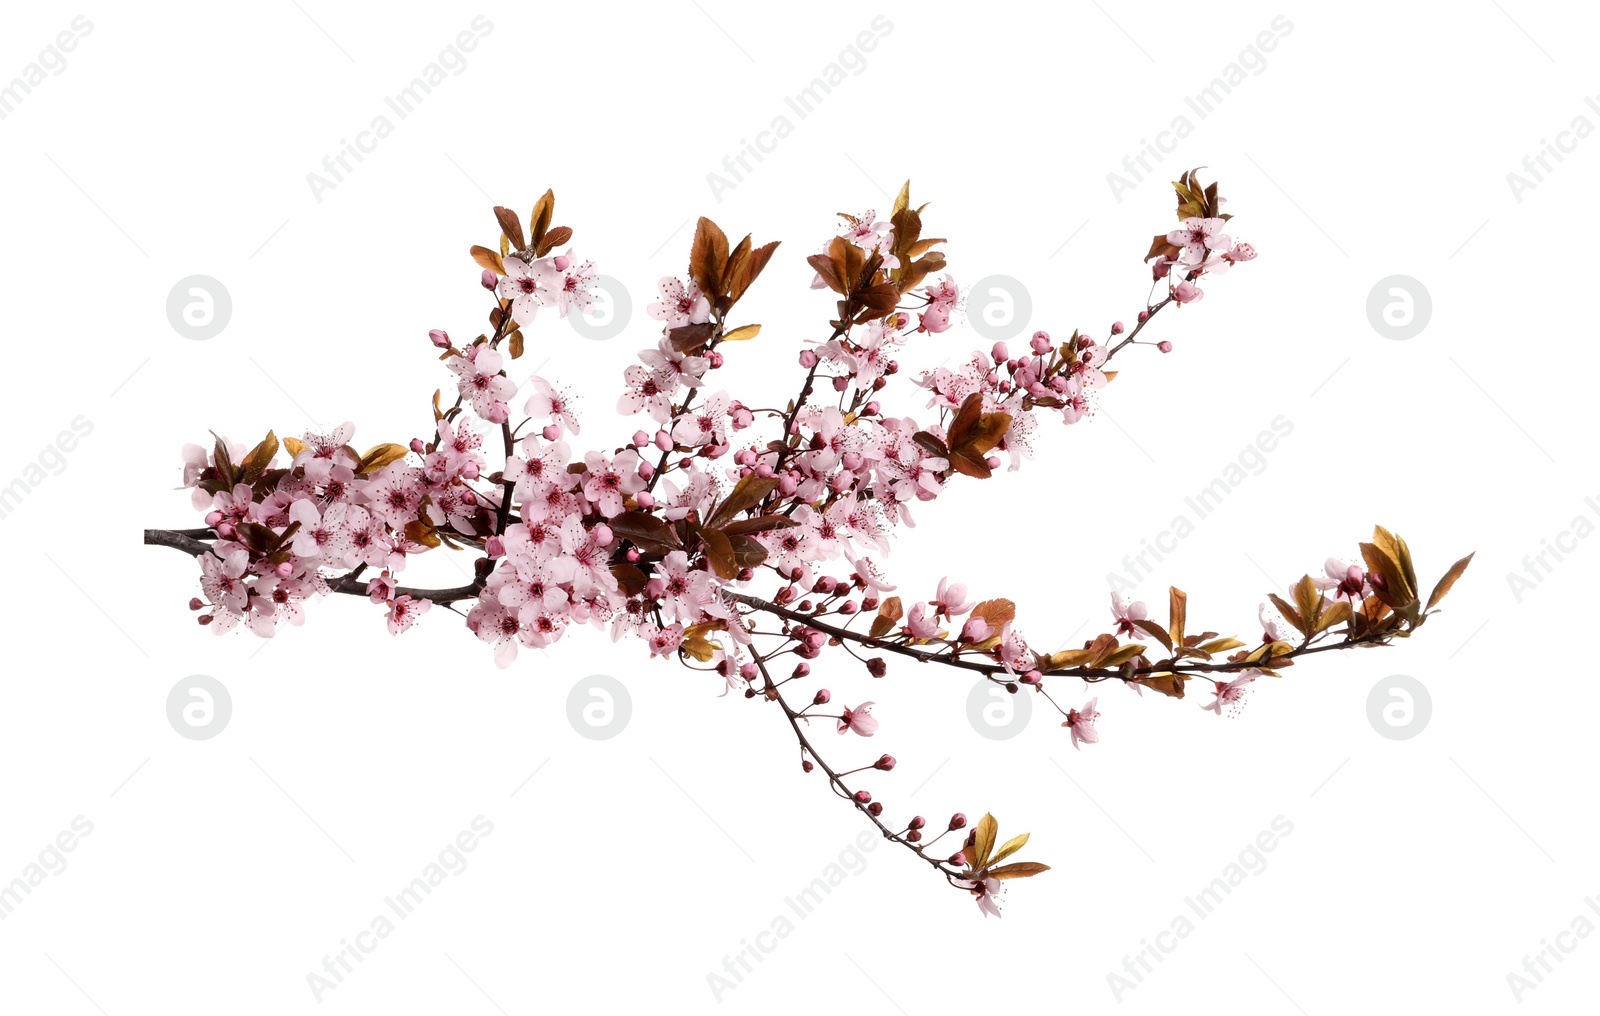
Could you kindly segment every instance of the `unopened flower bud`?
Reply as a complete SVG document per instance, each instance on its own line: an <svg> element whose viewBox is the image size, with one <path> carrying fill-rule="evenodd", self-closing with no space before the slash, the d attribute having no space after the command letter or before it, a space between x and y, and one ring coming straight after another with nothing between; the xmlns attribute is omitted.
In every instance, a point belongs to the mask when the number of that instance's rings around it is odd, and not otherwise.
<svg viewBox="0 0 1600 1016"><path fill-rule="evenodd" d="M875 801L869 804L867 809L870 814L875 817L880 816L883 810L883 804Z"/></svg>
<svg viewBox="0 0 1600 1016"><path fill-rule="evenodd" d="M813 763L808 760L802 760L802 766L803 772L809 773L814 770Z"/></svg>
<svg viewBox="0 0 1600 1016"><path fill-rule="evenodd" d="M411 451L418 454L424 453L426 447L423 441L419 438L413 438L409 444Z"/></svg>
<svg viewBox="0 0 1600 1016"><path fill-rule="evenodd" d="M1053 348L1048 332L1042 331L1035 332L1030 342L1030 348L1035 354L1043 355L1049 352Z"/></svg>
<svg viewBox="0 0 1600 1016"><path fill-rule="evenodd" d="M293 565L286 561L277 565L275 571L279 578L289 578L293 573Z"/></svg>
<svg viewBox="0 0 1600 1016"><path fill-rule="evenodd" d="M494 271L485 269L480 276L480 283L486 290L493 291L498 287L498 276Z"/></svg>
<svg viewBox="0 0 1600 1016"><path fill-rule="evenodd" d="M1157 344L1158 350L1163 353L1169 353L1172 351L1173 345L1170 341L1164 340Z"/></svg>
<svg viewBox="0 0 1600 1016"><path fill-rule="evenodd" d="M641 509L647 510L654 507L656 503L654 495L647 491L641 491L634 495L636 502Z"/></svg>
<svg viewBox="0 0 1600 1016"><path fill-rule="evenodd" d="M854 800L861 804L868 804L872 802L872 796L869 791L864 790L860 790L853 793Z"/></svg>
<svg viewBox="0 0 1600 1016"><path fill-rule="evenodd" d="M882 657L872 657L867 662L867 668L872 677L877 678L881 678L885 676L887 671L887 665L885 661Z"/></svg>
<svg viewBox="0 0 1600 1016"><path fill-rule="evenodd" d="M1004 341L998 341L992 347L991 354L994 360L998 363L1006 362L1009 358L1009 353L1007 345Z"/></svg>
<svg viewBox="0 0 1600 1016"><path fill-rule="evenodd" d="M818 358L816 353L810 349L806 349L801 352L798 357L800 366L809 369L815 366L818 362Z"/></svg>
<svg viewBox="0 0 1600 1016"><path fill-rule="evenodd" d="M963 867L967 864L965 853L959 851L950 857L948 863L954 866Z"/></svg>
<svg viewBox="0 0 1600 1016"><path fill-rule="evenodd" d="M214 528L222 521L223 517L221 512L213 510L206 515L204 520L206 525Z"/></svg>
<svg viewBox="0 0 1600 1016"><path fill-rule="evenodd" d="M593 527L590 531L591 537L596 546L603 547L610 546L614 539L614 532L610 526L603 523Z"/></svg>
<svg viewBox="0 0 1600 1016"><path fill-rule="evenodd" d="M552 423L543 428L541 432L543 438L548 441L554 441L559 439L561 435L561 429L558 424Z"/></svg>
<svg viewBox="0 0 1600 1016"><path fill-rule="evenodd" d="M828 689L819 689L815 694L813 700L813 704L818 706L827 704L831 699L831 694Z"/></svg>
<svg viewBox="0 0 1600 1016"><path fill-rule="evenodd" d="M1110 331L1111 335L1121 335L1125 330L1125 326L1121 321L1117 321L1112 324Z"/></svg>
<svg viewBox="0 0 1600 1016"><path fill-rule="evenodd" d="M496 559L505 555L505 548L503 538L497 534L489 537L485 542L485 552L492 559Z"/></svg>
<svg viewBox="0 0 1600 1016"><path fill-rule="evenodd" d="M443 329L431 329L428 334L431 341L437 348L448 348L452 345L448 335Z"/></svg>
<svg viewBox="0 0 1600 1016"><path fill-rule="evenodd" d="M197 597L192 597L189 602L189 609L194 610L199 610L204 607L204 603Z"/></svg>
<svg viewBox="0 0 1600 1016"><path fill-rule="evenodd" d="M633 443L636 448L642 448L649 444L651 440L650 435L641 430L636 432L633 438Z"/></svg>
<svg viewBox="0 0 1600 1016"><path fill-rule="evenodd" d="M883 771L890 771L896 766L897 761L892 755L884 754L880 758L875 764L874 768Z"/></svg>
<svg viewBox="0 0 1600 1016"><path fill-rule="evenodd" d="M919 842L922 838L922 833L918 830L912 829L906 835L907 842Z"/></svg>
<svg viewBox="0 0 1600 1016"><path fill-rule="evenodd" d="M967 817L962 813L956 813L951 817L948 828L951 830L958 830L965 827L967 823Z"/></svg>

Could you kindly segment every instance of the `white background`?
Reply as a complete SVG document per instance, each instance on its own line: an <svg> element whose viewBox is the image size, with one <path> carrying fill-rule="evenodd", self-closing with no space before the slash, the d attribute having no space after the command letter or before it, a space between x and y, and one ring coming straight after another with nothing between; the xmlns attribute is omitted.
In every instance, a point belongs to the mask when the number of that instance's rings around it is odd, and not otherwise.
<svg viewBox="0 0 1600 1016"><path fill-rule="evenodd" d="M1505 176L1587 109L1595 19L1571 4L1438 5L916 4L410 5L273 3L9 7L0 37L0 81L22 70L81 12L93 30L0 124L9 407L0 484L21 476L75 416L94 431L6 518L0 881L15 878L79 814L94 824L67 861L0 923L0 999L14 1013L563 1011L942 1012L977 1006L1144 1012L1512 1011L1508 976L1600 895L1587 742L1599 700L1583 648L1598 550L1585 541L1519 602L1506 577L1591 509L1593 329L1586 273L1600 140L1585 140L1518 202ZM707 982L865 827L800 768L784 722L707 679L586 630L502 673L455 617L438 609L397 640L367 602L341 596L271 642L202 632L184 605L199 587L189 558L139 544L142 527L198 525L178 482L180 446L215 429L239 441L356 421L358 445L411 438L445 376L424 337L431 326L470 338L487 308L467 246L495 243L494 202L525 211L548 186L580 252L630 288L635 322L607 343L541 319L522 365L573 386L583 403L585 447L611 447L636 427L612 413L622 370L656 333L642 312L658 276L682 272L693 215L785 244L744 307L766 331L730 353L723 383L747 403L788 397L795 355L832 309L801 260L831 234L836 210L880 209L908 175L960 283L1010 275L1032 294L1031 328L1099 334L1143 305L1148 238L1173 224L1168 178L1203 163L1262 255L1150 329L1176 351L1132 350L1093 423L1042 427L1036 463L924 506L887 563L908 600L948 575L1019 602L1021 626L1046 649L1107 625L1107 580L1280 414L1294 432L1139 588L1155 604L1169 582L1189 590L1191 622L1256 639L1256 603L1332 554L1350 557L1377 521L1407 536L1427 582L1471 549L1478 561L1418 638L1383 651L1318 657L1252 694L1238 720L1106 686L1099 744L1078 752L1042 709L1015 740L980 738L966 719L967 679L897 663L876 683L842 657L817 667L840 702L874 698L884 728L870 743L825 737L842 765L893 752L900 768L865 782L896 816L992 812L1054 871L1012 887L1003 921L989 920L902 850L879 848L719 1004ZM306 978L480 814L495 828L454 875L319 1004ZM483 13L493 29L452 75L319 202L306 177ZM1254 874L1120 1002L1107 980L1281 814L1294 828ZM568 691L594 673L617 675L632 692L632 723L609 742L579 737L566 717ZM167 692L191 674L213 675L232 693L232 721L214 740L188 741L168 725ZM1432 721L1412 740L1383 738L1367 717L1368 692L1391 674L1413 675L1431 695ZM234 308L220 336L195 342L168 325L167 292L193 273L222 281ZM1368 290L1394 273L1421 280L1434 308L1420 335L1396 342L1368 323ZM1520 1008L1565 1013L1596 993L1600 940L1577 944ZM853 74L803 122L784 106L881 14L892 28ZM1207 119L1184 106L1281 14L1293 29ZM1105 177L1182 113L1195 127L1153 177L1115 199ZM720 202L705 177L780 114L795 130ZM965 326L911 344L905 373L990 345ZM461 581L451 562L423 559L407 576L425 585ZM920 413L923 400L901 383L893 407Z"/></svg>

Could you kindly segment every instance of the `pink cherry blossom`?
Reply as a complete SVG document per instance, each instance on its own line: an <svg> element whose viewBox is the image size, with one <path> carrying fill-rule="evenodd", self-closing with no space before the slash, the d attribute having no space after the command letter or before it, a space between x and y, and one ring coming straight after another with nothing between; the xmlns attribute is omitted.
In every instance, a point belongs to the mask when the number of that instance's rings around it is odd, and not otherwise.
<svg viewBox="0 0 1600 1016"><path fill-rule="evenodd" d="M1225 706L1229 707L1230 715L1237 715L1249 686L1261 675L1261 671L1253 668L1242 672L1230 682L1212 681L1214 698L1212 702L1205 704L1202 708L1212 711L1221 716Z"/></svg>
<svg viewBox="0 0 1600 1016"><path fill-rule="evenodd" d="M869 714L875 702L867 701L854 708L844 707L837 726L837 732L842 735L848 731L852 731L863 737L873 736L879 728L879 721Z"/></svg>
<svg viewBox="0 0 1600 1016"><path fill-rule="evenodd" d="M1148 609L1142 601L1131 601L1118 592L1111 592L1112 616L1117 620L1116 633L1125 637L1141 638L1147 636L1143 629L1138 627L1135 622L1148 619Z"/></svg>
<svg viewBox="0 0 1600 1016"><path fill-rule="evenodd" d="M1081 743L1098 743L1099 735L1094 723L1098 719L1097 698L1092 698L1080 709L1070 710L1063 725L1070 728L1071 741L1074 747L1081 750Z"/></svg>
<svg viewBox="0 0 1600 1016"><path fill-rule="evenodd" d="M1180 259L1184 264L1197 265L1205 261L1210 251L1230 249L1233 245L1232 239L1221 231L1226 227L1226 219L1192 217L1182 220L1179 227L1168 234L1168 242L1182 247Z"/></svg>
<svg viewBox="0 0 1600 1016"><path fill-rule="evenodd" d="M663 321L667 329L708 322L710 316L710 304L692 280L686 285L678 278L664 277L659 282L660 300L647 305L647 313L652 319Z"/></svg>
<svg viewBox="0 0 1600 1016"><path fill-rule="evenodd" d="M446 361L446 366L459 377L458 390L463 399L470 402L478 415L485 417L496 403L505 403L516 394L516 385L500 373L504 360L498 351L486 345L472 347L472 358L455 356Z"/></svg>
<svg viewBox="0 0 1600 1016"><path fill-rule="evenodd" d="M991 876L979 879L953 879L953 885L970 890L985 917L992 915L998 918L1002 917L1000 899L1006 889L1004 882Z"/></svg>
<svg viewBox="0 0 1600 1016"><path fill-rule="evenodd" d="M500 298L512 300L512 318L519 327L526 327L533 322L539 308L555 302L556 294L561 288L561 278L547 259L541 259L530 265L513 255L503 259L506 275L500 280L498 291Z"/></svg>

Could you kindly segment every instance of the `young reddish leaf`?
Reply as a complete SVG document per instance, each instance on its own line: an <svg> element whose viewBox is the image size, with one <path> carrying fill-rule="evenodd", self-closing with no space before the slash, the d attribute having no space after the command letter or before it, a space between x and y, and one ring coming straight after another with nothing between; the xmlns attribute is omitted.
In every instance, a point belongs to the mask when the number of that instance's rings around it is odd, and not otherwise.
<svg viewBox="0 0 1600 1016"><path fill-rule="evenodd" d="M987 871L985 876L1003 881L1013 879L1031 877L1040 873L1050 870L1049 866L1038 862L1014 862Z"/></svg>
<svg viewBox="0 0 1600 1016"><path fill-rule="evenodd" d="M1174 648L1174 644L1168 632L1157 622L1147 619L1140 619L1133 622L1136 627L1140 628L1158 640L1170 653Z"/></svg>
<svg viewBox="0 0 1600 1016"><path fill-rule="evenodd" d="M553 220L554 195L552 190L547 190L538 200L535 204L530 215L530 229L532 233L532 240L535 245L543 238L549 229Z"/></svg>
<svg viewBox="0 0 1600 1016"><path fill-rule="evenodd" d="M986 813L974 829L974 842L972 855L967 858L969 866L975 869L981 869L986 866L997 837L998 823L991 814Z"/></svg>
<svg viewBox="0 0 1600 1016"><path fill-rule="evenodd" d="M1183 699L1185 691L1185 682L1183 678L1173 673L1162 673L1133 678L1133 683L1149 688L1169 697Z"/></svg>
<svg viewBox="0 0 1600 1016"><path fill-rule="evenodd" d="M1432 592L1427 602L1426 609L1431 610L1449 593L1455 583L1465 571L1475 555L1475 551L1456 562L1440 580Z"/></svg>
<svg viewBox="0 0 1600 1016"><path fill-rule="evenodd" d="M373 447L360 457L356 472L362 475L374 473L388 465L403 458L410 450L405 446L392 443L385 443Z"/></svg>
<svg viewBox="0 0 1600 1016"><path fill-rule="evenodd" d="M1170 618L1169 633L1175 647L1184 645L1184 635L1186 623L1186 608L1187 600L1186 593L1174 587L1169 588L1169 612Z"/></svg>
<svg viewBox="0 0 1600 1016"><path fill-rule="evenodd" d="M627 511L606 521L615 534L635 544L639 549L648 553L664 555L682 547L682 543L674 529L658 517L639 511Z"/></svg>
<svg viewBox="0 0 1600 1016"><path fill-rule="evenodd" d="M830 257L824 253L808 256L807 261L818 273L831 290L842 295L846 294L845 284L839 274L838 268Z"/></svg>
<svg viewBox="0 0 1600 1016"><path fill-rule="evenodd" d="M706 217L699 217L691 250L689 270L704 295L714 302L722 293L722 276L729 254L728 242L725 234L716 224Z"/></svg>
<svg viewBox="0 0 1600 1016"><path fill-rule="evenodd" d="M1314 627L1316 632L1322 632L1341 622L1349 620L1352 614L1350 602L1346 600L1339 600L1321 613Z"/></svg>
<svg viewBox="0 0 1600 1016"><path fill-rule="evenodd" d="M1030 833L1024 833L1005 842L995 853L988 863L994 865L1015 853L1028 843Z"/></svg>
<svg viewBox="0 0 1600 1016"><path fill-rule="evenodd" d="M729 537L719 529L703 527L700 531L700 536L705 548L707 558L717 576L725 580L733 579L740 569L735 560L733 548Z"/></svg>
<svg viewBox="0 0 1600 1016"><path fill-rule="evenodd" d="M1309 626L1296 609L1275 593L1269 593L1268 597L1286 621L1303 635L1310 635Z"/></svg>
<svg viewBox="0 0 1600 1016"><path fill-rule="evenodd" d="M997 598L980 602L971 610L971 616L984 619L992 631L997 632L1005 625L1015 620L1016 606L1010 599Z"/></svg>
<svg viewBox="0 0 1600 1016"><path fill-rule="evenodd" d="M279 442L274 432L269 431L265 438L247 455L242 464L243 482L253 484L267 468L279 447Z"/></svg>
<svg viewBox="0 0 1600 1016"><path fill-rule="evenodd" d="M469 249L473 259L481 268L492 271L499 275L506 275L501 255L490 249L478 245L474 245Z"/></svg>
<svg viewBox="0 0 1600 1016"><path fill-rule="evenodd" d="M735 516L759 504L777 485L777 477L760 477L753 472L742 478L724 500L719 504L705 524L713 528L721 528L733 520Z"/></svg>
<svg viewBox="0 0 1600 1016"><path fill-rule="evenodd" d="M1095 661L1093 666L1101 669L1119 666L1132 660L1146 652L1147 646L1140 644L1130 644L1115 648L1115 650Z"/></svg>
<svg viewBox="0 0 1600 1016"><path fill-rule="evenodd" d="M1311 576L1307 575L1297 582L1293 590L1297 611L1304 625L1302 633L1307 634L1319 629L1317 623L1322 608L1323 596Z"/></svg>
<svg viewBox="0 0 1600 1016"><path fill-rule="evenodd" d="M903 616L903 608L900 596L886 598L880 605L879 610L870 628L870 637L878 638L890 631Z"/></svg>
<svg viewBox="0 0 1600 1016"><path fill-rule="evenodd" d="M757 567L765 561L768 555L768 549L753 537L748 535L739 534L731 536L730 540L733 550L735 562L742 568L746 567L753 568Z"/></svg>
<svg viewBox="0 0 1600 1016"><path fill-rule="evenodd" d="M704 346L714 335L715 326L709 322L690 324L671 329L666 333L673 349L680 352L689 352Z"/></svg>
<svg viewBox="0 0 1600 1016"><path fill-rule="evenodd" d="M737 520L718 527L730 536L763 532L794 527L800 525L796 520L788 516L773 514Z"/></svg>
<svg viewBox="0 0 1600 1016"><path fill-rule="evenodd" d="M729 270L729 293L731 300L736 301L740 299L764 269L778 246L779 241L774 241L750 251L749 255Z"/></svg>
<svg viewBox="0 0 1600 1016"><path fill-rule="evenodd" d="M503 234L509 241L515 249L521 250L525 248L526 244L521 224L515 212L502 206L495 206L494 212Z"/></svg>
<svg viewBox="0 0 1600 1016"><path fill-rule="evenodd" d="M568 243L571 239L573 232L570 227L562 226L551 229L535 242L535 252L538 257L543 257L556 247Z"/></svg>

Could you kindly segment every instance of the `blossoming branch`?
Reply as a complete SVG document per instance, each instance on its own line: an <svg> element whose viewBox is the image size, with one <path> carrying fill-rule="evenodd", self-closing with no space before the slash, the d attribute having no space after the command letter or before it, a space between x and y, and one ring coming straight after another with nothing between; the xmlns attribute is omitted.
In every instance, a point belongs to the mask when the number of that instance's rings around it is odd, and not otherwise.
<svg viewBox="0 0 1600 1016"><path fill-rule="evenodd" d="M961 297L937 238L924 235L923 214L903 187L888 215L843 216L841 228L807 259L833 307L815 342L797 353L798 386L781 404L767 394L746 403L714 384L725 357L762 330L734 313L779 246L730 240L710 219L698 220L685 278L663 278L649 315L662 323L660 338L625 370L617 412L644 419L624 448L574 450L581 428L573 393L539 377L520 392L506 372L540 313L564 316L591 306L595 267L571 252L572 229L553 225L554 195L548 191L533 208L526 232L516 212L497 206L498 248L471 248L490 299L487 332L459 345L442 329L428 334L452 383L433 392L423 437L356 450L353 426L247 447L222 438L184 448L183 479L203 527L145 531L145 541L193 554L200 566L199 622L218 634L242 627L262 637L304 622L309 599L334 592L368 597L398 635L436 606L457 613L503 668L525 647L544 647L588 625L712 677L718 687L780 713L796 740L800 765L896 842L997 916L1005 882L1048 871L1046 864L1011 860L1029 836L999 842L996 820L955 814L938 829L917 815L891 822L864 782L898 764L888 753L830 765L819 750L818 731L872 738L880 732L873 701L837 702L812 667L821 656L886 678L892 656L974 673L1014 694L1035 694L1057 709L1074 747L1099 742L1100 699L1065 705L1073 679L1185 699L1192 683L1210 694L1205 710L1237 712L1251 686L1321 652L1387 644L1420 628L1467 566L1471 555L1451 567L1424 602L1407 543L1379 526L1356 564L1333 559L1260 604L1258 641L1239 640L1190 621L1186 593L1169 589L1164 623L1143 603L1112 594L1110 629L1070 651L1035 652L1005 598L976 599L960 581L903 597L879 566L893 536L953 484L981 481L1032 458L1031 435L1051 416L1070 426L1087 418L1117 373L1107 365L1131 346L1173 347L1140 337L1159 313L1200 301L1204 286L1257 254L1232 238L1216 184L1202 185L1192 171L1176 182L1178 227L1155 237L1146 257L1152 287L1131 328L1115 321L1100 340L1077 331L1060 341L1039 330L1022 350L998 343L954 368L923 371L908 381L924 405L885 404L905 357L953 324ZM473 557L473 580L455 588L416 588L399 582L412 557L444 549Z"/></svg>

